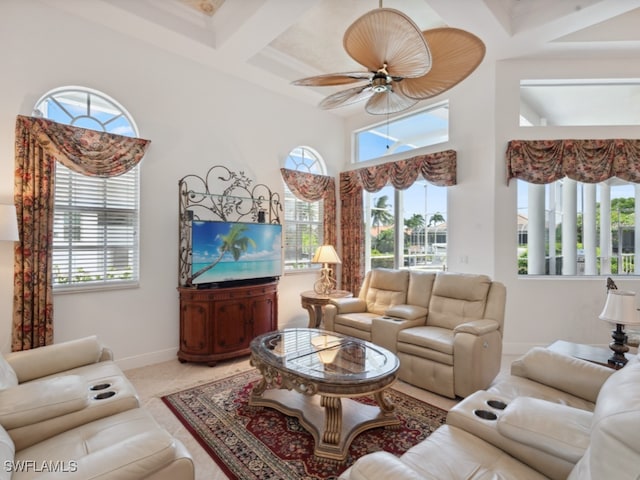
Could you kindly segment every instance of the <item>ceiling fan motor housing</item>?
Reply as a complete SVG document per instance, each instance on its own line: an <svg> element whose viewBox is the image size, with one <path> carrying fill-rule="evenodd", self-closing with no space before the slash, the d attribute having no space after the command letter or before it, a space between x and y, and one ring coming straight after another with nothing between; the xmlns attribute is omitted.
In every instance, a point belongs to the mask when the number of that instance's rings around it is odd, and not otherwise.
<svg viewBox="0 0 640 480"><path fill-rule="evenodd" d="M373 91L377 93L382 93L389 90L391 82L391 77L379 70L373 77L371 81L371 86Z"/></svg>

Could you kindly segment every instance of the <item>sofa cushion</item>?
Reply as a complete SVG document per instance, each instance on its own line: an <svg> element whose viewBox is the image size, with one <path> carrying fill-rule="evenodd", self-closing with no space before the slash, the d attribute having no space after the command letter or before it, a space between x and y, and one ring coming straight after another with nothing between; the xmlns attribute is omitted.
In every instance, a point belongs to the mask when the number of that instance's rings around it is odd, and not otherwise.
<svg viewBox="0 0 640 480"><path fill-rule="evenodd" d="M338 315L335 320L334 326L345 326L354 328L368 332L371 332L372 322L373 318L377 318L377 315L369 313L349 313L351 314Z"/></svg>
<svg viewBox="0 0 640 480"><path fill-rule="evenodd" d="M24 352L14 352L7 355L7 360L15 371L20 383L66 371L73 368L98 362L102 354L102 347L95 336L88 337L29 350L27 355L20 355Z"/></svg>
<svg viewBox="0 0 640 480"><path fill-rule="evenodd" d="M569 476L569 480L581 480L622 479L637 480L640 470L640 400L640 364L636 363L618 370L608 378L601 388L596 402L591 429L591 439L589 447Z"/></svg>
<svg viewBox="0 0 640 480"><path fill-rule="evenodd" d="M406 344L413 345L440 352L449 355L453 355L454 334L452 330L438 327L426 326L419 326L406 329L398 333L398 351L405 351L399 344Z"/></svg>
<svg viewBox="0 0 640 480"><path fill-rule="evenodd" d="M0 422L2 426L10 430L20 427L37 423L81 410L87 407L89 400L87 385L82 377L75 375L65 375L40 381L28 382L0 392Z"/></svg>
<svg viewBox="0 0 640 480"><path fill-rule="evenodd" d="M592 402L596 400L599 390L598 386L602 385L612 372L610 368L602 366L566 355L541 347L534 347L512 365L512 372L516 374L585 399Z"/></svg>
<svg viewBox="0 0 640 480"><path fill-rule="evenodd" d="M501 434L521 444L528 445L574 464L583 456L589 444L590 428L593 414L587 411L539 399L527 397L519 397L510 402L498 419L497 428Z"/></svg>
<svg viewBox="0 0 640 480"><path fill-rule="evenodd" d="M66 466L77 471L76 476L68 475L72 478L113 478L123 479L146 478L154 472L171 464L175 459L175 443L173 438L161 428L149 413L142 409L138 408L91 422L60 434L27 448L16 452L16 461L34 461L37 465L53 459L66 461ZM14 480L30 479L38 475L32 471L14 473Z"/></svg>
<svg viewBox="0 0 640 480"><path fill-rule="evenodd" d="M0 354L0 390L2 390L13 387L18 385L18 380L15 372L11 366L7 361L4 356Z"/></svg>
<svg viewBox="0 0 640 480"><path fill-rule="evenodd" d="M455 427L443 425L430 435L427 439L408 450L400 459L421 475L419 478L438 480L461 479L470 480L474 479L527 480L547 479L544 476L512 457L503 451L473 435Z"/></svg>
<svg viewBox="0 0 640 480"><path fill-rule="evenodd" d="M451 329L471 319L478 319L483 318L489 289L491 285L491 280L488 276L445 272L438 274L434 282L429 308L428 325Z"/></svg>
<svg viewBox="0 0 640 480"><path fill-rule="evenodd" d="M406 303L409 272L405 270L376 269L371 272L371 277L365 299L367 306L367 311L379 315L384 315L386 309L394 305L402 304Z"/></svg>
<svg viewBox="0 0 640 480"><path fill-rule="evenodd" d="M434 282L437 274L433 272L422 271L418 270L411 270L409 276L409 280L407 296L407 303L410 305L414 305L426 308L428 307Z"/></svg>
<svg viewBox="0 0 640 480"><path fill-rule="evenodd" d="M494 393L498 396L511 399L519 397L532 397L589 411L593 411L595 404L592 402L563 391L524 377L510 375L495 383L488 389L488 392Z"/></svg>

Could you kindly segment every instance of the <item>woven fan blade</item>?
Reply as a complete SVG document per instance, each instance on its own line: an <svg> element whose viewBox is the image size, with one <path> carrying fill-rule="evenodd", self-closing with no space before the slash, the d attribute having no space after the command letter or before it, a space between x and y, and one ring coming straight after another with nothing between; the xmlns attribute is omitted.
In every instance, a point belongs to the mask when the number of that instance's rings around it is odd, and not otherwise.
<svg viewBox="0 0 640 480"><path fill-rule="evenodd" d="M368 80L372 77L372 73L368 72L347 72L343 73L328 74L309 77L298 80L292 82L293 85L304 86L324 86L341 85L361 81Z"/></svg>
<svg viewBox="0 0 640 480"><path fill-rule="evenodd" d="M366 86L358 86L360 87L355 87L330 95L323 99L319 106L324 109L329 109L348 105L368 99L373 93L370 87Z"/></svg>
<svg viewBox="0 0 640 480"><path fill-rule="evenodd" d="M388 73L392 76L413 78L422 76L428 72L431 64L431 54L424 37L418 26L408 17L398 10L386 8L380 8L367 13L355 21L345 32L343 43L345 49L352 58L372 71L377 71L386 64Z"/></svg>
<svg viewBox="0 0 640 480"><path fill-rule="evenodd" d="M419 101L417 100L409 98L398 92L389 91L387 92L377 93L372 96L366 104L365 109L369 114L378 115L398 113L411 107Z"/></svg>
<svg viewBox="0 0 640 480"><path fill-rule="evenodd" d="M481 62L485 54L485 45L478 37L466 31L454 28L446 27L423 31L424 37L430 46L432 54L432 66L430 71L425 75L419 78L409 78L397 83L397 88L407 97L421 100L433 97L446 91L459 83L474 71Z"/></svg>

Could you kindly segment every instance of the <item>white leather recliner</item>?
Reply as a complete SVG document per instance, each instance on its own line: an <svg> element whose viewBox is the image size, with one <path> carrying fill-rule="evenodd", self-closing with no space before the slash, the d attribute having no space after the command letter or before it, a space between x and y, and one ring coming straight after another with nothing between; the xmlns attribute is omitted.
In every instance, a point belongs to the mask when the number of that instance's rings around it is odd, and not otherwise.
<svg viewBox="0 0 640 480"><path fill-rule="evenodd" d="M399 379L447 397L465 397L478 390L487 388L499 372L502 353L502 334L506 301L506 288L502 283L493 281L486 275L443 272L437 274L433 283L425 324L401 329L397 335L397 354L400 361Z"/></svg>
<svg viewBox="0 0 640 480"><path fill-rule="evenodd" d="M513 377L501 382L504 396L522 389L533 395L543 395L548 399L526 396L504 398L506 405L489 404L490 399L497 400L497 391L480 391L462 401L449 412L446 425L439 428L422 442L398 457L386 452L377 452L361 458L339 477L344 480L371 480L392 478L396 480L481 480L488 479L515 480L563 479L574 480L637 480L640 476L640 362L631 362L621 370L605 373L602 367L574 359L561 359L553 365L552 371L543 372L557 356L538 352L528 358L530 373L541 381L549 381L551 385L541 383L538 391L530 377L521 382L516 379L512 390L507 388ZM593 411L564 404L564 399L590 397L596 393ZM565 377L568 391L563 395L564 386L556 381ZM494 415L476 416L474 411L487 412ZM590 372L595 374L593 380L588 379ZM533 361L540 362L538 368L533 366Z"/></svg>
<svg viewBox="0 0 640 480"><path fill-rule="evenodd" d="M192 480L194 476L193 461L184 446L160 427L150 414L141 408L134 388L117 365L113 362L110 350L103 347L94 336L0 356L0 479L65 478L90 479L161 479Z"/></svg>

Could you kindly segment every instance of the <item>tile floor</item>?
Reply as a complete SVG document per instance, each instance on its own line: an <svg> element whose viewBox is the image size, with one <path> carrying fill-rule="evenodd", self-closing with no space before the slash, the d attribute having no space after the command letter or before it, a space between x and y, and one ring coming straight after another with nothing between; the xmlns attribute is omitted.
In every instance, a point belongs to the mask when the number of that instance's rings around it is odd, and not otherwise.
<svg viewBox="0 0 640 480"><path fill-rule="evenodd" d="M181 440L190 452L195 462L197 480L222 480L228 478L211 458L164 404L160 399L163 395L185 389L189 387L219 379L252 368L249 364L248 357L219 363L216 367L209 367L203 364L187 363L183 364L176 360L155 364L150 366L127 370L126 374L135 387L139 395L142 405L150 411L161 425L177 438ZM398 390L431 404L447 410L454 405L457 401L442 397L399 381L393 386ZM511 362L516 357L503 357L501 375L507 374Z"/></svg>

